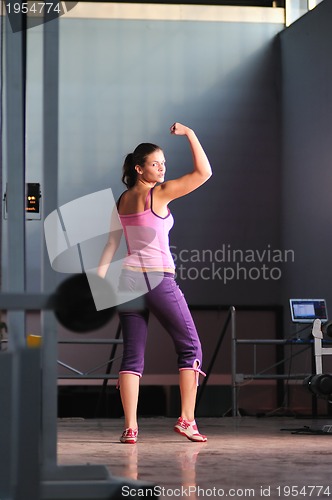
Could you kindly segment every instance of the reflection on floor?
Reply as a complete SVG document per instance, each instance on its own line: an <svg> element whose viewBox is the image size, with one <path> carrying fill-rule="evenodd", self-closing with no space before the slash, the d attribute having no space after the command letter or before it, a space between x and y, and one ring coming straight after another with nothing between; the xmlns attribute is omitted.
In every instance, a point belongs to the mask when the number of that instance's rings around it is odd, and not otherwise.
<svg viewBox="0 0 332 500"><path fill-rule="evenodd" d="M239 417L201 418L198 422L200 431L208 436L208 443L193 443L172 431L175 419L161 418L140 418L139 439L136 445L121 444L119 440L123 424L123 419L98 420L60 419L58 423L58 465L73 464L105 464L114 476L141 480L151 483L155 497L199 498L229 496L235 497L268 498L332 498L332 492L332 434L311 434L308 430L320 431L330 421L278 417L270 418ZM123 490L123 498L129 497L129 491ZM292 433L297 430L304 432Z"/></svg>

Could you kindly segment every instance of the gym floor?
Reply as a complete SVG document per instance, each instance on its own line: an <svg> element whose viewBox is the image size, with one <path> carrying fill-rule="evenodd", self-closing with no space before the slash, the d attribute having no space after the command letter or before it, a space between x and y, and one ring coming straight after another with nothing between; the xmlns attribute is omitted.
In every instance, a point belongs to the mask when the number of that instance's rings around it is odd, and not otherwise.
<svg viewBox="0 0 332 500"><path fill-rule="evenodd" d="M130 480L139 480L151 485L152 489L144 493L138 489L130 492L130 496L151 496L151 490L159 498L201 498L226 496L236 498L242 497L279 499L284 498L332 498L331 466L332 460L332 433L326 432L331 422L321 419L303 419L284 417L240 417L202 418L197 420L200 432L207 435L208 443L193 443L172 431L175 419L159 417L155 418L143 418L139 420L139 439L136 445L123 444L118 441L124 424L122 418L97 420L71 419L58 419L58 465L105 464L112 476ZM124 485L121 497L129 496L129 490Z"/></svg>

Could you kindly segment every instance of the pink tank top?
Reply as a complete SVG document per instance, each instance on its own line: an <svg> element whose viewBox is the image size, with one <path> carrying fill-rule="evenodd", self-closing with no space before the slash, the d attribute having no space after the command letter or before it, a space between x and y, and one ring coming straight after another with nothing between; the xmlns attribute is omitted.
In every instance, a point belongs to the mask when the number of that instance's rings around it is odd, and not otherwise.
<svg viewBox="0 0 332 500"><path fill-rule="evenodd" d="M154 268L161 269L176 269L169 245L169 232L175 222L169 209L167 216L163 218L154 213L152 204L153 200L153 189L151 189L148 194L143 212L125 215L119 215L124 231L128 253L124 261L124 266L150 269ZM149 206L149 200L151 200L150 204L150 208L146 208ZM121 196L118 202L119 207Z"/></svg>

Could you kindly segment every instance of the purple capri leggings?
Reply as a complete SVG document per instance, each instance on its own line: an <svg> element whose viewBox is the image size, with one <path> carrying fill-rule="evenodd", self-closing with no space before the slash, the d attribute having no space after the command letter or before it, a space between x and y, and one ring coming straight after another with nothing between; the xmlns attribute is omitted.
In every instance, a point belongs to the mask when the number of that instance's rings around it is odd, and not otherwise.
<svg viewBox="0 0 332 500"><path fill-rule="evenodd" d="M120 282L120 290L138 291L147 285L149 291L144 294L144 305L140 309L130 305L122 307L119 313L124 343L123 348L123 358L119 373L132 373L142 377L144 366L144 358L148 327L149 312L153 313L172 338L178 358L178 366L180 370L187 369L196 370L198 380L198 373L205 375L200 369L202 361L202 352L201 345L193 319L183 294L176 282L173 273L146 273L124 270L121 275ZM151 275L158 279L158 284L152 288L149 285Z"/></svg>

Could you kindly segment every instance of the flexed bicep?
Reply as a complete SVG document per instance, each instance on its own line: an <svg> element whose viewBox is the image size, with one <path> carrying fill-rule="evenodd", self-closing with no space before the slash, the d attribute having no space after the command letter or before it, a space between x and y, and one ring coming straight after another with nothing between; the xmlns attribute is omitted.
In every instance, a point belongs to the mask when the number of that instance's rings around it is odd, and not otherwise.
<svg viewBox="0 0 332 500"><path fill-rule="evenodd" d="M193 171L176 179L165 182L159 186L160 196L167 202L192 192L206 182L212 174L212 170L207 156L194 131L188 127L177 122L176 122L169 128L172 135L186 136L189 142L193 159Z"/></svg>

